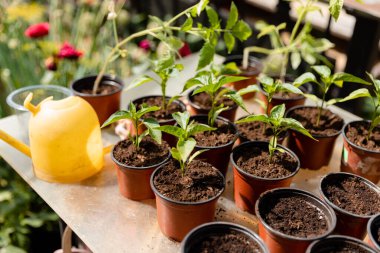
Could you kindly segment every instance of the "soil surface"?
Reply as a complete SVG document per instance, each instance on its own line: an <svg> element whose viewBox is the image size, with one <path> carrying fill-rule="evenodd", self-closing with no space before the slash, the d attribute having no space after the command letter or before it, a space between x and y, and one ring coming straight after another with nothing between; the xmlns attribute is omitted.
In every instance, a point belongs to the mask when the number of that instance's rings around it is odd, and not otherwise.
<svg viewBox="0 0 380 253"><path fill-rule="evenodd" d="M105 84L103 84L101 83L98 88L96 94L99 95L105 95L110 94L114 92L120 88L113 85ZM92 94L92 89L83 89L78 92L85 94Z"/></svg>
<svg viewBox="0 0 380 253"><path fill-rule="evenodd" d="M183 176L177 161L172 160L164 166L157 174L154 179L154 185L161 194L173 200L191 202L196 202L205 201L219 194L224 188L223 177L219 174L217 169L213 167L209 164L198 160L194 160L188 165L185 173Z"/></svg>
<svg viewBox="0 0 380 253"><path fill-rule="evenodd" d="M165 120L172 119L172 118L171 114L177 112L182 112L184 111L182 107L177 103L176 102L172 102L165 111L162 107L159 111L150 112L144 115L143 118L153 118L159 121L160 120ZM140 103L135 105L139 108L141 108L142 103L146 103L149 106L156 106L161 107L162 103L162 97L152 97L144 99L143 99L138 102Z"/></svg>
<svg viewBox="0 0 380 253"><path fill-rule="evenodd" d="M367 253L370 251L365 250L362 248L358 246L347 243L337 243L337 246L334 247L336 248L328 251L330 253Z"/></svg>
<svg viewBox="0 0 380 253"><path fill-rule="evenodd" d="M194 137L197 142L197 146L206 147L212 147L221 146L226 144L234 140L236 136L236 134L235 129L225 122L223 121L217 120L214 127L218 128L217 129L213 131L208 131L196 134ZM204 122L198 122L201 123L206 123Z"/></svg>
<svg viewBox="0 0 380 253"><path fill-rule="evenodd" d="M201 253L241 253L245 252L254 253L263 253L259 245L245 234L232 230L227 233L223 234L217 234L211 235L205 238L200 242L192 248L192 252Z"/></svg>
<svg viewBox="0 0 380 253"><path fill-rule="evenodd" d="M359 215L372 215L376 214L380 212L380 195L374 191L368 186L358 178L349 177L349 178L338 179L335 181L335 185L330 185L325 188L324 192L329 200L336 205L341 208L349 212Z"/></svg>
<svg viewBox="0 0 380 253"><path fill-rule="evenodd" d="M359 146L369 150L380 152L380 126L375 127L368 139L367 141L367 139L369 132L368 130L370 125L368 122L352 122L348 127L348 129L346 133L347 138L353 143Z"/></svg>
<svg viewBox="0 0 380 253"><path fill-rule="evenodd" d="M202 109L206 110L210 110L212 102L209 95L207 93L203 92L199 93L190 97L193 103L197 105ZM217 105L223 104L225 106L231 107L237 105L231 99L224 97L222 97L218 102L217 100Z"/></svg>
<svg viewBox="0 0 380 253"><path fill-rule="evenodd" d="M271 210L270 212L265 215L265 220L272 228L285 234L297 237L306 238L313 238L322 235L328 231L328 220L322 211L315 206L306 201L304 197L296 196L280 198Z"/></svg>
<svg viewBox="0 0 380 253"><path fill-rule="evenodd" d="M297 163L296 159L286 152L282 153L276 152L272 159L270 163L269 152L259 147L246 146L241 149L239 153L233 157L237 157L236 164L243 170L255 176L263 178L282 178L290 175L295 171L297 167Z"/></svg>
<svg viewBox="0 0 380 253"><path fill-rule="evenodd" d="M128 166L139 167L143 167L150 166L161 163L163 161L168 157L169 153L169 145L164 141L162 141L161 145L157 144L151 137L147 136L142 139L138 150L133 144L131 140L124 140L118 143L113 150L113 154L116 160Z"/></svg>
<svg viewBox="0 0 380 253"><path fill-rule="evenodd" d="M297 120L313 135L319 135L326 136L333 135L340 131L343 127L344 123L343 119L337 115L326 109L323 109L320 119L319 125L317 126L318 111L319 111L317 107L305 107L296 109L289 114L289 118L290 117Z"/></svg>
<svg viewBox="0 0 380 253"><path fill-rule="evenodd" d="M263 122L257 121L253 121L255 122L252 122L236 124L239 134L244 138L251 141L269 141L273 134L272 130L268 125ZM282 132L279 138L281 143L281 139L285 138L286 134L286 132Z"/></svg>

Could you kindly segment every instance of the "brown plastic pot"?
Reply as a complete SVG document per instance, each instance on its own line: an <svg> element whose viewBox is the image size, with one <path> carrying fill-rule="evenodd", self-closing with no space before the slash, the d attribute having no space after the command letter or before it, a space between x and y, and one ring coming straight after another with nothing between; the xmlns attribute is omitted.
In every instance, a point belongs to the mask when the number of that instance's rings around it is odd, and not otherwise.
<svg viewBox="0 0 380 253"><path fill-rule="evenodd" d="M150 180L150 185L156 196L157 218L161 232L166 236L177 241L182 241L186 234L194 228L202 224L210 222L214 220L215 211L218 199L225 189L223 188L220 193L212 198L205 201L195 202L185 202L173 200L160 193L156 188L153 182L156 174L162 169L164 165L160 165L153 173ZM224 184L225 186L225 177L219 172Z"/></svg>
<svg viewBox="0 0 380 253"><path fill-rule="evenodd" d="M333 236L328 236L328 237L318 241L313 242L308 248L306 252L304 253L322 253L339 252L338 250L345 246L350 246L354 247L355 252L366 253L377 253L367 245L358 239L346 236L332 235Z"/></svg>
<svg viewBox="0 0 380 253"><path fill-rule="evenodd" d="M302 190L289 188L277 188L279 189L270 190L262 194L256 203L256 214L259 220L259 234L268 247L271 253L304 253L309 245L314 241L321 239L331 234L335 227L336 223L336 217L334 211L325 203L317 197L310 193ZM265 222L264 217L281 197L298 196L302 197L311 205L315 206L324 213L328 221L329 229L322 235L312 238L304 238L292 236L282 233L274 229Z"/></svg>
<svg viewBox="0 0 380 253"><path fill-rule="evenodd" d="M82 93L81 90L92 90L95 81L98 76L94 75L78 79L73 82L70 87L74 94L75 95L80 97L87 101L93 107L96 112L99 119L100 124L103 124L112 114L120 109L121 94L124 84L122 80L116 77L112 77L108 75L104 75L101 80L100 85L108 85L113 86L118 88L111 93L107 94L97 94L95 95Z"/></svg>
<svg viewBox="0 0 380 253"><path fill-rule="evenodd" d="M242 69L241 65L243 60L243 55L230 55L232 56L227 56L224 62L224 64L230 63L233 62L238 66L241 71L241 73L235 75L238 76L246 77L249 79L239 81L237 82L227 84L225 85L233 88L233 89L238 91L239 90L245 88L250 85L255 84L257 84L257 79L258 75L262 72L263 66L260 60L254 57L250 56L249 59L249 67L252 69ZM254 92L243 95L243 99L249 99L254 97L255 93L252 93Z"/></svg>
<svg viewBox="0 0 380 253"><path fill-rule="evenodd" d="M192 97L193 90L192 90L187 94L187 98L189 106L189 111L192 116L208 114L210 110L206 109L203 109L198 105L193 102ZM226 110L225 110L220 113L220 116L225 118L232 122L235 120L236 114L238 107L238 106L239 105L235 104Z"/></svg>
<svg viewBox="0 0 380 253"><path fill-rule="evenodd" d="M169 151L168 157L161 162L157 164L151 166L143 167L139 167L129 166L118 161L114 156L114 149L117 144L116 144L113 149L111 153L111 157L113 161L117 167L117 175L120 194L129 199L138 201L147 199L151 199L156 198L151 188L150 183L150 178L154 170L160 166L168 162L170 155Z"/></svg>
<svg viewBox="0 0 380 253"><path fill-rule="evenodd" d="M300 163L296 155L290 150L280 145L279 146L296 159L297 163L297 167L294 169L293 173L288 176L281 178L264 178L253 175L245 171L239 167L236 163L238 156L239 152L242 148L249 147L258 147L264 150L268 150L269 143L262 141L254 141L250 142L245 142L234 148L230 156L231 163L232 163L234 179L234 197L236 206L241 209L248 212L253 213L255 212L255 204L257 200L263 192L273 189L283 187L289 187L294 176L296 175L300 168Z"/></svg>
<svg viewBox="0 0 380 253"><path fill-rule="evenodd" d="M367 239L368 237L367 243L373 248L380 252L380 244L378 240L376 239L379 237L378 232L380 228L380 213L376 215L375 215L368 221L367 228Z"/></svg>
<svg viewBox="0 0 380 253"><path fill-rule="evenodd" d="M218 169L225 176L227 172L229 164L229 156L235 142L238 136L236 126L228 120L222 117L217 117L217 121L221 121L227 123L231 129L233 129L235 133L235 138L226 144L219 146L206 146L208 147L196 145L195 151L204 149L208 149L197 157L197 159L204 161L209 163ZM200 123L207 124L208 119L207 115L198 115L194 116L191 116L190 121L193 120Z"/></svg>
<svg viewBox="0 0 380 253"><path fill-rule="evenodd" d="M350 122L345 125L343 129L343 148L341 160L341 171L353 173L357 175L361 176L375 183L379 182L380 178L380 152L367 149L359 146L353 143L347 138L346 134L350 125L361 122L371 122L359 120L361 121L356 121Z"/></svg>
<svg viewBox="0 0 380 253"><path fill-rule="evenodd" d="M222 235L228 233L232 231L244 234L258 245L260 249L260 253L269 253L268 249L260 237L255 233L249 229L240 225L228 222L211 222L199 226L195 228L187 234L181 245L181 253L190 253L197 252L193 248L198 245L206 238L210 236L217 235Z"/></svg>
<svg viewBox="0 0 380 253"><path fill-rule="evenodd" d="M337 224L334 233L345 235L361 239L365 238L367 223L372 216L370 215L360 215L349 212L339 207L330 201L327 196L325 192L326 187L330 185L334 185L338 183L345 178L352 178L356 177L380 195L380 188L368 180L362 177L353 174L340 172L338 173L330 173L323 177L320 183L319 190L324 200L327 204L333 208L337 217Z"/></svg>
<svg viewBox="0 0 380 253"><path fill-rule="evenodd" d="M173 136L169 134L163 132L162 135L162 139L166 141L169 145L170 147L174 147L176 144L176 138ZM147 96L144 96L136 99L131 102L136 105L141 103L144 99L160 97L162 97L163 96L155 95L151 95ZM163 120L162 119L158 120L158 122L161 126L164 125L175 125L176 121L172 118L171 119ZM178 104L181 108L181 112L187 111L186 110L186 106L182 101L178 100L175 100L171 103L175 103ZM139 134L140 134L146 130L145 126L141 124L138 130ZM166 95L166 99L169 101L171 97L167 96Z"/></svg>
<svg viewBox="0 0 380 253"><path fill-rule="evenodd" d="M331 159L336 139L340 136L341 130L331 135L326 136L318 135L312 135L316 140L310 138L295 131L289 130L288 147L299 157L301 164L301 168L305 168L312 170L317 170L324 166L328 165ZM287 118L296 109L304 107L314 107L312 106L297 106L290 109L286 114Z"/></svg>

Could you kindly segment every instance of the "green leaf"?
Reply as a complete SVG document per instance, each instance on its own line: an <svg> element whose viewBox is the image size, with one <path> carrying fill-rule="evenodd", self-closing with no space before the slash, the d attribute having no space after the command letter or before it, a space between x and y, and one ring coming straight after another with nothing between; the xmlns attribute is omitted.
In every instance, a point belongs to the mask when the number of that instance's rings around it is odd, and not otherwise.
<svg viewBox="0 0 380 253"><path fill-rule="evenodd" d="M344 82L359 83L361 84L370 85L370 83L360 78L350 74L341 72L333 75L332 80L334 83L339 82Z"/></svg>
<svg viewBox="0 0 380 253"><path fill-rule="evenodd" d="M42 219L37 218L33 218L29 217L31 218L25 218L20 221L20 224L24 226L30 226L36 228L41 227L43 224L44 223Z"/></svg>
<svg viewBox="0 0 380 253"><path fill-rule="evenodd" d="M228 83L232 83L237 82L239 81L248 79L247 77L239 76L222 76L219 80L219 85L221 85L221 86Z"/></svg>
<svg viewBox="0 0 380 253"><path fill-rule="evenodd" d="M258 78L259 81L262 85L271 86L274 84L274 80L270 77L266 76L262 76Z"/></svg>
<svg viewBox="0 0 380 253"><path fill-rule="evenodd" d="M128 119L133 120L133 117L129 111L118 111L113 114L102 124L102 128L111 124L119 120L124 119Z"/></svg>
<svg viewBox="0 0 380 253"><path fill-rule="evenodd" d="M200 51L199 59L198 63L197 70L201 69L205 67L211 63L214 57L215 52L215 48L210 42L206 42Z"/></svg>
<svg viewBox="0 0 380 253"><path fill-rule="evenodd" d="M185 141L180 139L177 144L177 148L180 154L182 161L187 161L189 157L196 145L196 143L195 139L191 138L190 138L186 140Z"/></svg>
<svg viewBox="0 0 380 253"><path fill-rule="evenodd" d="M336 22L338 19L343 6L343 0L329 0L329 9L330 13Z"/></svg>
<svg viewBox="0 0 380 253"><path fill-rule="evenodd" d="M139 119L144 115L147 113L160 110L160 107L156 106L148 106L145 104L144 104L140 107L142 108L138 111L137 112L135 116L133 117Z"/></svg>
<svg viewBox="0 0 380 253"><path fill-rule="evenodd" d="M160 125L159 124L156 120L152 118L148 118L143 120L143 123L147 128L149 136L151 136L153 140L154 140L159 144L161 144L162 133L161 132L159 129Z"/></svg>
<svg viewBox="0 0 380 253"><path fill-rule="evenodd" d="M178 161L181 161L181 156L178 149L173 147L170 151L173 158Z"/></svg>
<svg viewBox="0 0 380 253"><path fill-rule="evenodd" d="M367 76L369 77L373 84L376 92L378 95L380 92L380 80L375 79L372 74L371 74L368 72L366 72ZM379 95L378 96L379 98Z"/></svg>
<svg viewBox="0 0 380 253"><path fill-rule="evenodd" d="M316 103L318 103L320 100L317 96L313 94L309 94L305 93L304 96L309 99Z"/></svg>
<svg viewBox="0 0 380 253"><path fill-rule="evenodd" d="M155 68L154 72L158 73L163 71L169 68L173 67L174 63L175 65L175 60L173 54L166 54L166 55L158 60L155 64Z"/></svg>
<svg viewBox="0 0 380 253"><path fill-rule="evenodd" d="M157 128L161 131L167 133L174 136L178 138L182 138L180 137L184 136L185 132L182 128L176 126L168 125L164 125Z"/></svg>
<svg viewBox="0 0 380 253"><path fill-rule="evenodd" d="M331 69L326 66L322 65L318 65L316 66L312 66L311 68L317 72L321 77L325 78L329 78L331 74Z"/></svg>
<svg viewBox="0 0 380 253"><path fill-rule="evenodd" d="M183 96L177 95L173 96L172 96L167 103L167 107L168 106L174 101L177 100Z"/></svg>
<svg viewBox="0 0 380 253"><path fill-rule="evenodd" d="M238 92L237 90L237 95L238 93L241 97L242 96L246 94L255 92L259 92L260 90L257 84L253 84L251 85L250 85L244 88L239 90Z"/></svg>
<svg viewBox="0 0 380 253"><path fill-rule="evenodd" d="M0 253L27 253L24 249L17 247L13 245L8 245L4 247L3 246L0 250Z"/></svg>
<svg viewBox="0 0 380 253"><path fill-rule="evenodd" d="M199 79L195 77L193 78L192 78L188 80L187 80L185 84L182 92L183 92L197 85L201 85L202 84L199 80Z"/></svg>
<svg viewBox="0 0 380 253"><path fill-rule="evenodd" d="M238 11L236 6L233 1L231 3L229 15L227 22L226 29L231 29L235 24L238 20Z"/></svg>
<svg viewBox="0 0 380 253"><path fill-rule="evenodd" d="M344 98L336 98L328 100L326 103L327 106L333 105L333 104L347 101L362 97L371 97L371 95L367 88L362 88L357 90L356 90L350 93L349 95Z"/></svg>
<svg viewBox="0 0 380 253"><path fill-rule="evenodd" d="M303 94L303 93L300 89L295 86L291 84L286 83L282 83L279 87L280 87L280 90L286 91L291 93L298 94Z"/></svg>
<svg viewBox="0 0 380 253"><path fill-rule="evenodd" d="M220 26L219 18L217 12L212 8L208 6L207 5L206 10L207 16L212 28L219 28Z"/></svg>
<svg viewBox="0 0 380 253"><path fill-rule="evenodd" d="M199 16L204 9L205 9L209 2L209 0L200 0L200 1L197 6L197 15Z"/></svg>
<svg viewBox="0 0 380 253"><path fill-rule="evenodd" d="M250 37L252 33L252 31L249 25L245 22L241 20L240 20L233 26L232 30L232 34L241 41L244 41Z"/></svg>
<svg viewBox="0 0 380 253"><path fill-rule="evenodd" d="M249 112L244 103L243 100L242 96L235 91L230 91L229 93L225 95L227 97L233 101L240 107L245 111L248 113L249 113Z"/></svg>
<svg viewBox="0 0 380 253"><path fill-rule="evenodd" d="M300 133L313 139L314 139L310 133L303 127L301 123L294 119L290 118L283 118L281 122L281 126L286 128L287 129L291 129Z"/></svg>
<svg viewBox="0 0 380 253"><path fill-rule="evenodd" d="M291 54L291 64L293 69L296 70L299 66L301 63L301 56L299 52L297 51L293 51Z"/></svg>
<svg viewBox="0 0 380 253"><path fill-rule="evenodd" d="M193 155L192 154L188 160L189 165L197 156L198 156L204 152L208 151L208 149L204 149L196 151Z"/></svg>
<svg viewBox="0 0 380 253"><path fill-rule="evenodd" d="M145 75L138 77L131 82L129 86L125 89L124 89L125 91L141 86L143 84L154 80L154 79L146 75Z"/></svg>
<svg viewBox="0 0 380 253"><path fill-rule="evenodd" d="M285 111L285 105L283 104L279 104L281 105L274 106L270 112L270 118L273 118L279 120L277 119L282 119L284 117Z"/></svg>
<svg viewBox="0 0 380 253"><path fill-rule="evenodd" d="M307 72L303 74L297 78L296 79L293 83L294 86L298 87L306 83L312 82L316 82L316 78L314 74L310 72Z"/></svg>
<svg viewBox="0 0 380 253"><path fill-rule="evenodd" d="M189 122L190 116L189 112L185 111L186 112L177 112L172 114L172 116L181 127L182 129L186 129Z"/></svg>
<svg viewBox="0 0 380 253"><path fill-rule="evenodd" d="M223 64L221 67L220 74L223 75L227 75L240 74L241 72L241 71L235 62L230 62L226 64Z"/></svg>
<svg viewBox="0 0 380 253"><path fill-rule="evenodd" d="M228 52L228 53L232 53L231 52L233 49L235 45L235 40L234 36L230 33L229 32L225 32L224 35L224 39Z"/></svg>
<svg viewBox="0 0 380 253"><path fill-rule="evenodd" d="M211 127L205 124L200 124L196 123L194 124L189 125L188 134L188 136L194 136L195 134L207 131L212 131L217 129L213 127Z"/></svg>
<svg viewBox="0 0 380 253"><path fill-rule="evenodd" d="M184 32L191 30L189 29L192 29L193 25L193 20L191 16L189 16L181 27L181 31L185 31Z"/></svg>
<svg viewBox="0 0 380 253"><path fill-rule="evenodd" d="M213 109L215 110L210 110L208 114L208 117L210 125L213 126L216 119L219 115L222 112L228 109L230 107L224 107L224 105L222 104L220 105Z"/></svg>
<svg viewBox="0 0 380 253"><path fill-rule="evenodd" d="M267 115L250 115L246 117L235 122L237 124L243 123L247 123L257 121L263 122L268 124L270 123L269 119Z"/></svg>
<svg viewBox="0 0 380 253"><path fill-rule="evenodd" d="M4 190L6 191L1 191L0 194L0 202L7 201L8 201L12 200L13 196L11 191L10 191Z"/></svg>

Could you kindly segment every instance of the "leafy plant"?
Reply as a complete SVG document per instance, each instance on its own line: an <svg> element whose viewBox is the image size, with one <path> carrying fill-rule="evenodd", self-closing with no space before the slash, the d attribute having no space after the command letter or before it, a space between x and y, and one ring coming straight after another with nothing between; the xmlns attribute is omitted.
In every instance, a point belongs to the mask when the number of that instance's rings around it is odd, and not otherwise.
<svg viewBox="0 0 380 253"><path fill-rule="evenodd" d="M208 6L209 0L200 0L198 3L179 13L167 21L165 21L153 16L150 17L154 24L153 27L130 35L116 44L108 55L100 72L98 75L93 88L93 94L95 94L101 79L107 69L109 63L121 56L125 56L127 52L122 49L126 44L135 39L140 37L149 35L161 41L167 46L168 50L175 53L170 54L173 58L181 42L174 34L174 32L180 32L190 34L201 37L204 41L204 45L200 51L200 55L197 70L201 69L207 66L212 62L215 51L215 47L222 32L228 49L230 50L234 47L236 39L243 41L247 39L252 33L248 24L243 21L238 19L238 14L236 6L231 2L230 14L225 29L221 28L219 16L215 10ZM196 27L193 26L193 18L199 17L205 10L210 26L208 27L198 23ZM186 17L186 21L180 26L174 26L175 22L182 17Z"/></svg>
<svg viewBox="0 0 380 253"><path fill-rule="evenodd" d="M193 159L206 150L200 150L192 154L196 144L196 140L192 137L198 133L215 130L216 129L207 125L198 123L194 121L189 122L190 120L190 115L187 111L182 113L181 112L173 113L172 116L177 121L178 126L165 125L158 128L162 131L172 135L178 138L177 142L176 147L171 149L171 156L179 162L182 175L184 175L186 171L186 166L191 163Z"/></svg>
<svg viewBox="0 0 380 253"><path fill-rule="evenodd" d="M290 129L296 131L313 139L314 139L308 131L303 127L301 123L294 119L290 118L284 118L285 110L285 104L274 106L268 115L262 114L264 115L250 115L245 118L237 121L236 123L242 123L258 121L265 123L270 125L273 132L273 136L271 138L269 142L269 146L270 162L271 164L274 155L276 151L283 152L283 149L279 148L277 145L278 136L282 133Z"/></svg>
<svg viewBox="0 0 380 253"><path fill-rule="evenodd" d="M116 112L113 114L103 123L102 127L107 126L119 120L123 119L127 119L131 120L136 131L135 136L130 136L130 139L137 149L138 149L142 139L148 135L152 137L157 143L161 144L161 137L162 135L159 129L159 124L155 119L151 118L141 118L146 114L150 112L156 111L160 109L160 107L154 106L149 107L145 104L142 104L140 109L138 111L135 106L131 101L127 110L124 110ZM143 125L147 128L143 133L139 134L138 131L139 127Z"/></svg>
<svg viewBox="0 0 380 253"><path fill-rule="evenodd" d="M323 65L319 65L310 67L320 76L318 80L313 73L307 72L298 77L294 82L294 86L298 87L303 84L308 82L312 82L317 84L321 92L322 96L322 101L316 96L312 94L303 94L308 98L316 102L318 106L319 112L317 118L317 126L319 125L320 117L323 109L325 105L329 106L339 102L343 102L351 100L357 98L361 96L361 89L351 92L347 97L343 98L336 98L326 101L326 95L330 88L333 84L340 88L344 87L343 86L344 82L356 83L368 85L368 82L360 78L347 73L343 73L343 72L332 74L331 70L329 67Z"/></svg>

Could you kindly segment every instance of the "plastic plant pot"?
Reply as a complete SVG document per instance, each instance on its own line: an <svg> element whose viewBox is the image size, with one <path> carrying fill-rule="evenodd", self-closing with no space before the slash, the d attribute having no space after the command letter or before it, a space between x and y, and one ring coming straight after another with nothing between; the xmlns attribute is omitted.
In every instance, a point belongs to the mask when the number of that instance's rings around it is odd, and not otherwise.
<svg viewBox="0 0 380 253"><path fill-rule="evenodd" d="M111 157L113 161L117 167L117 175L118 181L119 191L121 195L129 199L138 201L143 200L150 199L154 199L155 197L150 185L150 178L154 170L167 162L171 156L169 151L168 157L161 162L152 166L140 167L129 166L118 161L114 156L114 150L117 144L116 144L113 149L111 153Z"/></svg>
<svg viewBox="0 0 380 253"><path fill-rule="evenodd" d="M196 145L195 151L204 149L208 150L199 155L196 159L202 160L209 163L221 171L224 176L226 175L228 169L230 156L229 156L235 142L238 136L236 126L228 120L222 117L217 117L217 121L222 121L229 125L230 129L232 129L235 134L234 139L223 145L219 146L202 146ZM195 116L191 116L190 121L193 120L200 123L207 124L207 119L208 119L207 115L197 115Z"/></svg>
<svg viewBox="0 0 380 253"><path fill-rule="evenodd" d="M193 90L191 90L187 95L187 100L189 105L188 109L191 115L193 116L202 115L206 115L208 114L210 110L201 108L200 106L193 102L193 95L192 97ZM236 105L235 103L232 107L231 105L227 110L222 111L219 115L219 116L227 119L232 122L235 120L236 114L238 107L237 103Z"/></svg>
<svg viewBox="0 0 380 253"><path fill-rule="evenodd" d="M169 145L169 146L174 147L176 144L176 138L173 136L169 134L163 132L162 135L162 139L166 141ZM144 96L136 99L132 102L133 104L138 105L142 103L142 101L147 100L145 99L161 97L163 96L155 95L150 95L148 96ZM172 118L168 119L156 119L159 123L161 125L175 125L176 121ZM174 103L178 105L181 109L180 111L182 112L186 111L186 106L182 101L178 100L175 100L171 103ZM145 126L141 125L138 130L140 134L144 131L145 131ZM167 96L166 98L168 102L169 101L171 97Z"/></svg>
<svg viewBox="0 0 380 253"><path fill-rule="evenodd" d="M377 253L367 245L358 239L346 236L334 235L331 236L327 236L329 237L314 242L310 245L305 253L320 253L341 252L338 250L342 250L342 248L347 247L352 247L352 251L349 252L371 253ZM345 251L343 252L347 252L349 251Z"/></svg>
<svg viewBox="0 0 380 253"><path fill-rule="evenodd" d="M202 224L210 222L214 220L217 202L225 188L225 178L218 170L218 172L223 179L224 188L215 196L205 201L195 202L176 201L165 196L158 191L154 184L155 175L162 169L164 165L160 165L153 173L150 180L150 184L153 191L156 196L157 218L161 232L166 236L177 241L182 241L186 234L194 228Z"/></svg>
<svg viewBox="0 0 380 253"><path fill-rule="evenodd" d="M361 181L365 183L370 189L376 192L380 195L380 188L368 180L362 177L353 174L340 172L341 173L330 173L323 177L320 183L319 190L324 200L328 205L332 207L337 217L337 224L334 233L345 235L353 237L360 239L364 238L366 233L367 223L372 216L373 215L359 215L345 210L339 207L330 201L326 194L326 187L330 185L334 185L338 183L343 179L348 178L357 178Z"/></svg>
<svg viewBox="0 0 380 253"><path fill-rule="evenodd" d="M377 252L380 252L380 243L378 237L379 239L380 221L380 213L378 214L373 216L368 222L367 227L367 231L368 239L367 241L369 245L373 248L377 250Z"/></svg>
<svg viewBox="0 0 380 253"><path fill-rule="evenodd" d="M301 164L301 168L306 168L312 170L317 170L324 166L328 165L331 159L335 143L341 132L340 130L333 134L329 135L312 135L317 141L314 140L295 131L289 130L288 147L297 155L300 160ZM286 117L289 117L293 111L299 108L308 107L314 107L312 106L297 106L292 108L286 113Z"/></svg>
<svg viewBox="0 0 380 253"><path fill-rule="evenodd" d="M249 65L248 69L242 69L241 65L243 60L243 55L230 55L232 56L227 56L224 62L224 64L230 63L233 62L238 66L241 71L241 73L239 74L235 74L238 76L247 77L248 79L232 83L225 85L231 87L235 90L239 90L245 88L250 85L255 84L257 83L257 79L258 75L262 72L263 66L260 60L257 58L250 56L249 59ZM255 93L250 93L243 95L243 99L249 99L254 97Z"/></svg>
<svg viewBox="0 0 380 253"><path fill-rule="evenodd" d="M269 253L268 249L260 237L255 233L249 229L240 225L228 222L211 222L199 226L195 228L187 234L181 245L181 253L191 253L196 252L193 248L200 244L203 240L209 236L218 235L222 235L233 231L237 233L241 233L245 235L259 247L260 253Z"/></svg>
<svg viewBox="0 0 380 253"><path fill-rule="evenodd" d="M53 100L60 100L73 95L72 91L69 89L64 87L53 85L34 85L25 87L15 90L8 95L6 99L7 104L9 105L13 112L17 117L20 126L22 130L22 140L28 143L29 142L28 135L29 131L28 126L31 113L25 108L23 104L25 99L29 93L33 93L33 98L32 102L35 106L45 99L51 96L53 97Z"/></svg>
<svg viewBox="0 0 380 253"><path fill-rule="evenodd" d="M264 150L268 150L269 142L257 141L253 141L251 142L245 142L234 148L230 156L231 163L232 163L234 179L234 197L236 206L241 209L248 212L253 213L255 212L255 204L260 195L265 191L277 188L284 187L289 187L291 183L294 176L296 175L300 168L300 163L296 155L290 150L280 145L278 145L294 158L297 162L297 166L291 174L285 177L279 178L264 178L253 175L247 172L242 169L236 164L240 150L247 147L258 147Z"/></svg>
<svg viewBox="0 0 380 253"><path fill-rule="evenodd" d="M380 152L367 149L359 146L350 141L347 137L346 134L350 125L357 123L366 122L370 123L367 121L354 121L346 124L343 129L343 147L341 161L341 171L345 172L349 172L363 177L373 182L373 183L377 183L380 179Z"/></svg>
<svg viewBox="0 0 380 253"><path fill-rule="evenodd" d="M124 84L122 80L116 77L105 75L102 78L99 86L110 86L115 87L113 91L105 94L100 94L92 95L94 94L83 93L83 90L92 90L95 81L98 76L94 75L75 80L71 85L71 89L75 95L80 97L86 100L93 107L96 112L99 119L100 124L103 124L112 114L120 109L121 94Z"/></svg>
<svg viewBox="0 0 380 253"><path fill-rule="evenodd" d="M259 234L266 244L271 253L304 253L309 245L314 241L324 238L333 232L336 224L336 217L334 211L325 203L317 197L310 193L302 190L289 188L277 188L279 189L270 190L262 194L256 203L256 214L259 220ZM321 211L322 211L326 218L328 223L328 229L324 234L311 238L304 238L288 235L276 230L266 223L264 217L276 203L281 198L286 197L290 197L293 196L298 196L303 198L311 205L315 206Z"/></svg>

